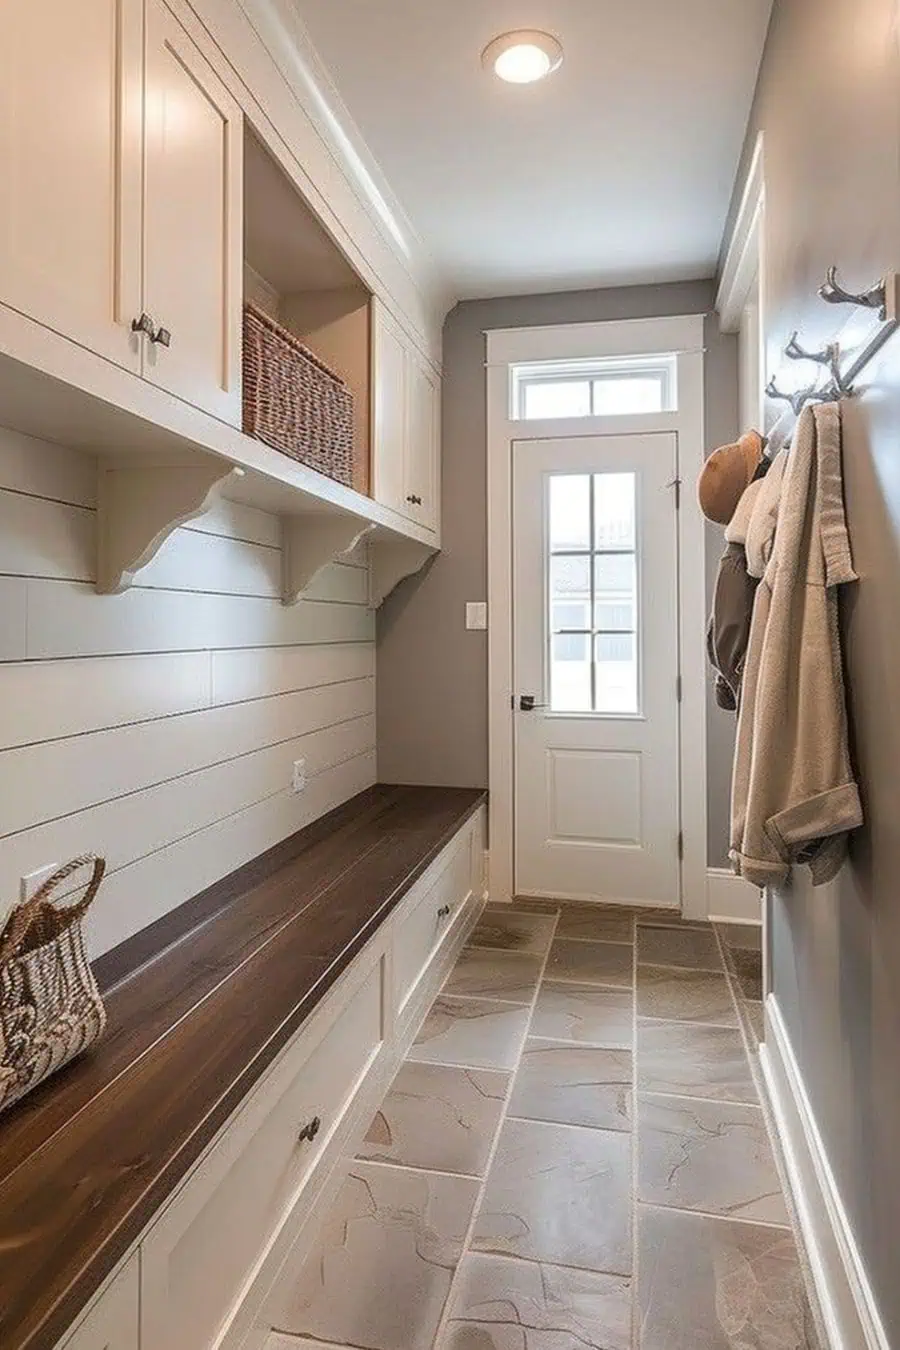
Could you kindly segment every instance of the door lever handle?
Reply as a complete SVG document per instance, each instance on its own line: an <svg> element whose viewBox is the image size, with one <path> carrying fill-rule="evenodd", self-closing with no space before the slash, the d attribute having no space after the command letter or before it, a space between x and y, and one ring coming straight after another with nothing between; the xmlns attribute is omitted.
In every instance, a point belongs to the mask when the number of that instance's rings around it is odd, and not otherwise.
<svg viewBox="0 0 900 1350"><path fill-rule="evenodd" d="M535 695L519 695L519 710L523 712L530 712L540 708L546 707L547 703L537 703Z"/></svg>

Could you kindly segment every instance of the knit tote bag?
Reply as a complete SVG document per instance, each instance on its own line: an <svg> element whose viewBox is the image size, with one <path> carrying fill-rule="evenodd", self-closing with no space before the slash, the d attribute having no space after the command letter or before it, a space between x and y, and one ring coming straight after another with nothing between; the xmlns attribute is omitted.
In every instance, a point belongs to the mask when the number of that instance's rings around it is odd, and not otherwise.
<svg viewBox="0 0 900 1350"><path fill-rule="evenodd" d="M81 922L99 888L105 869L105 859L89 855L77 857L49 876L28 901L14 909L0 937L0 1111L13 1104L66 1063L82 1053L102 1036L106 1023L105 1009L87 957ZM73 904L56 905L49 898L75 871L90 865L93 873L82 897Z"/></svg>

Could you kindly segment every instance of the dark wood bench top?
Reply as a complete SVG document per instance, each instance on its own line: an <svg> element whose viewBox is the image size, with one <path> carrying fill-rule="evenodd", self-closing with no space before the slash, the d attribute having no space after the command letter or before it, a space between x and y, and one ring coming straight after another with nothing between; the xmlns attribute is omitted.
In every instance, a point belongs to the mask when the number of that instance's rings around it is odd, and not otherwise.
<svg viewBox="0 0 900 1350"><path fill-rule="evenodd" d="M109 1031L94 1051L65 1069L0 1118L0 1347L4 1350L50 1350L262 1073L425 869L486 797L480 790L378 786L254 860L96 963L97 976L105 990Z"/></svg>

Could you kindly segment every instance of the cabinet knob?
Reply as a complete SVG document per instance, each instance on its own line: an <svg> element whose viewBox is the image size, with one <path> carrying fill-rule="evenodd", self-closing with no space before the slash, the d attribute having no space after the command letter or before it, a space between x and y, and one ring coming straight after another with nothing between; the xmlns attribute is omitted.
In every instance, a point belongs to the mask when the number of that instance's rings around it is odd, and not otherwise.
<svg viewBox="0 0 900 1350"><path fill-rule="evenodd" d="M448 905L443 905L438 909L437 914L438 918L441 919L448 917L451 912L451 907Z"/></svg>
<svg viewBox="0 0 900 1350"><path fill-rule="evenodd" d="M298 1143L309 1142L313 1141L319 1132L321 1127L321 1119L317 1116L310 1121L299 1131L298 1138Z"/></svg>
<svg viewBox="0 0 900 1350"><path fill-rule="evenodd" d="M131 323L131 331L135 333L143 333L153 340L154 334L154 326L152 318L144 311L139 318L133 319Z"/></svg>
<svg viewBox="0 0 900 1350"><path fill-rule="evenodd" d="M422 505L424 500L417 494L408 494L406 497L407 502L411 504Z"/></svg>
<svg viewBox="0 0 900 1350"><path fill-rule="evenodd" d="M150 332L150 339L152 343L160 345L167 348L171 345L171 332L161 325L155 332Z"/></svg>

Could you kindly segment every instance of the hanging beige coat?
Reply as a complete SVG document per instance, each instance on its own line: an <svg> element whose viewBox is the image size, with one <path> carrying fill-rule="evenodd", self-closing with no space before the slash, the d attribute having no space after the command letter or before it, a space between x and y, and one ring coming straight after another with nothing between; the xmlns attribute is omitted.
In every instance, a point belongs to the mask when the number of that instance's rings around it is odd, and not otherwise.
<svg viewBox="0 0 900 1350"><path fill-rule="evenodd" d="M862 823L862 810L849 758L846 711L838 623L838 586L855 580L845 520L842 489L840 405L831 403L803 410L782 483L773 549L756 594L744 678L735 757L732 806L731 855L736 872L758 886L784 881L793 863L809 863L815 885L829 881L839 870L846 851L846 834Z"/></svg>

